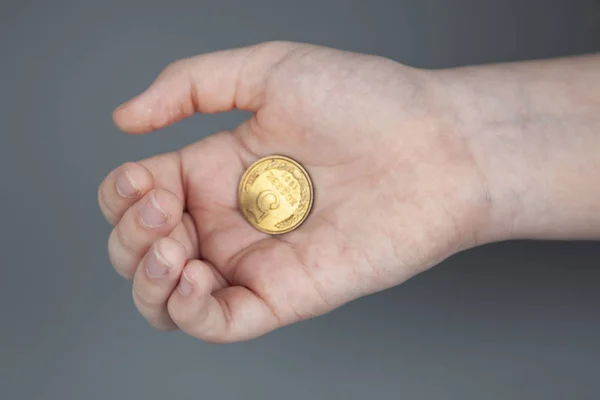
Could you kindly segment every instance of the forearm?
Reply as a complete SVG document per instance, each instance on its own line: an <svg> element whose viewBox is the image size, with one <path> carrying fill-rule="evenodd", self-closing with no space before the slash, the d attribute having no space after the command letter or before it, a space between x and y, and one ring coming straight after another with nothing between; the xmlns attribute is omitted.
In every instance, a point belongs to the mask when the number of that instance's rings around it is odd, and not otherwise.
<svg viewBox="0 0 600 400"><path fill-rule="evenodd" d="M490 212L485 234L490 241L520 238L543 239L580 239L600 237L600 54L553 60L472 67L441 71L437 76L443 82L444 91L451 91L452 95L444 98L454 98L456 112L449 116L469 144L474 159L481 171L489 194Z"/></svg>

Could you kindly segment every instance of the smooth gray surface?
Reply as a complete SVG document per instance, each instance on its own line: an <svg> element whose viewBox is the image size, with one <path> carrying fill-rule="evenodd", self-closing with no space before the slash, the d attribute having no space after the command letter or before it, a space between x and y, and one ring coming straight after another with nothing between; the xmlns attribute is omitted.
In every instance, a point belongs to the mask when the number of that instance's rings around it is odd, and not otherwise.
<svg viewBox="0 0 600 400"><path fill-rule="evenodd" d="M177 333L160 333L151 329L136 312L130 297L130 283L119 278L110 266L105 248L109 230L96 205L96 187L107 172L123 162L174 149L220 129L232 127L245 116L241 113L196 117L158 133L142 137L126 137L111 123L112 108L146 87L164 66L178 57L273 39L297 40L390 57L413 66L438 67L566 55L600 50L600 1L453 0L353 1L224 1L91 0L17 1L0 2L0 183L2 271L0 282L0 399L319 399L600 399L600 246L596 243L504 243L464 252L397 288L358 300L324 317L291 326L250 342L230 345L209 345Z"/></svg>

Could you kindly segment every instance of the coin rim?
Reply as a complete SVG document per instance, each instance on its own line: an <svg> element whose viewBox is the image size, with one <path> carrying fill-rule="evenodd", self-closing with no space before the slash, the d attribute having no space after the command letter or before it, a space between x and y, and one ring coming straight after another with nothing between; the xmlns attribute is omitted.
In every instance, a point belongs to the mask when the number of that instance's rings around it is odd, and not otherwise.
<svg viewBox="0 0 600 400"><path fill-rule="evenodd" d="M259 231L272 235L279 235L287 233L298 228L306 219L311 212L314 200L314 190L312 180L307 170L297 161L287 156L279 155L271 155L269 156L265 156L257 160L245 169L240 179L238 186L238 207L244 218L248 223ZM310 197L306 212L302 218L294 224L284 230L276 231L272 231L268 229L265 229L254 223L249 218L243 208L242 201L242 192L243 184L250 172L259 164L270 159L282 159L294 165L302 172L307 180L309 188Z"/></svg>

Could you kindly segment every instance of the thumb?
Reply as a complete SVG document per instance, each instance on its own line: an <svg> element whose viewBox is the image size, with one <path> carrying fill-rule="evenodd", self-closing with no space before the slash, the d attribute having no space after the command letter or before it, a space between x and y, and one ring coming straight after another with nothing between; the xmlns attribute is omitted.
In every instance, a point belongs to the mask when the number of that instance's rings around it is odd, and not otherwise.
<svg viewBox="0 0 600 400"><path fill-rule="evenodd" d="M216 113L229 111L235 108L242 110L255 112L263 105L265 84L270 70L293 50L302 45L288 42L267 42L251 46L214 52L176 61L165 68L145 91L117 108L112 115L117 126L125 132L133 134L146 133L175 123L196 113Z"/></svg>

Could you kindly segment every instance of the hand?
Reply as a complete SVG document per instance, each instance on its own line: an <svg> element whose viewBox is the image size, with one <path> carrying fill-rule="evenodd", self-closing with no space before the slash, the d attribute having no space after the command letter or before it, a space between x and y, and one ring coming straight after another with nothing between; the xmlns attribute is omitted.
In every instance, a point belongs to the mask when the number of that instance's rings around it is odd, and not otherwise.
<svg viewBox="0 0 600 400"><path fill-rule="evenodd" d="M218 113L236 108L253 112L252 117L234 130L216 133L176 152L126 164L111 172L99 187L99 205L114 228L108 240L111 263L122 276L133 280L133 298L141 314L157 329L180 329L193 336L213 343L248 340L290 323L324 314L352 300L399 284L456 252L485 241L482 233L491 209L485 183L466 140L448 119L447 102L434 96L436 83L428 72L404 66L387 59L301 44L276 42L203 55L173 63L160 74L150 88L115 111L115 124L128 133L139 134L162 128L197 113ZM310 173L315 189L314 207L307 220L296 231L274 238L258 231L245 221L237 208L237 184L245 169L258 158L274 154L288 155L301 163Z"/></svg>

